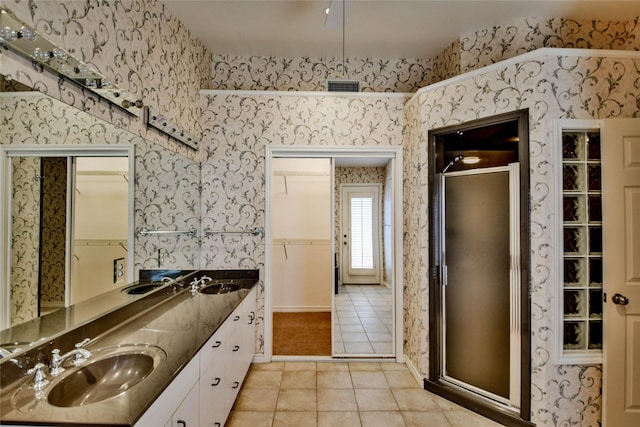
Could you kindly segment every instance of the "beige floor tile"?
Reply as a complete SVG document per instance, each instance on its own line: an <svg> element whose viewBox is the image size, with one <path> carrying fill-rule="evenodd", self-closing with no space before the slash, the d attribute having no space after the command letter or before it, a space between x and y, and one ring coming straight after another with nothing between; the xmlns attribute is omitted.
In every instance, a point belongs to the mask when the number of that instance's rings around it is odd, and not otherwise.
<svg viewBox="0 0 640 427"><path fill-rule="evenodd" d="M317 392L317 405L318 411L357 411L358 407L356 402L354 390L350 389L319 389Z"/></svg>
<svg viewBox="0 0 640 427"><path fill-rule="evenodd" d="M391 388L422 388L420 384L416 380L414 376L407 370L403 371L384 371L384 374Z"/></svg>
<svg viewBox="0 0 640 427"><path fill-rule="evenodd" d="M273 427L317 427L317 412L284 412L276 412L274 416L273 423Z"/></svg>
<svg viewBox="0 0 640 427"><path fill-rule="evenodd" d="M355 389L356 400L360 411L393 411L398 410L398 407L390 389Z"/></svg>
<svg viewBox="0 0 640 427"><path fill-rule="evenodd" d="M316 362L285 362L284 370L287 371L315 371L316 369Z"/></svg>
<svg viewBox="0 0 640 427"><path fill-rule="evenodd" d="M329 371L325 372L317 372L317 389L352 389L353 387L351 379L351 373L347 371Z"/></svg>
<svg viewBox="0 0 640 427"><path fill-rule="evenodd" d="M357 427L361 426L360 417L358 412L318 412L318 427Z"/></svg>
<svg viewBox="0 0 640 427"><path fill-rule="evenodd" d="M374 350L371 343L369 341L357 342L348 342L344 342L345 353L350 354L374 354Z"/></svg>
<svg viewBox="0 0 640 427"><path fill-rule="evenodd" d="M430 393L430 394L432 398L438 405L442 411L447 411L464 410L464 408L444 398L433 393Z"/></svg>
<svg viewBox="0 0 640 427"><path fill-rule="evenodd" d="M348 363L344 362L318 362L316 366L316 370L319 372L324 371L349 371L349 367Z"/></svg>
<svg viewBox="0 0 640 427"><path fill-rule="evenodd" d="M274 411L276 407L276 403L278 398L278 391L274 389L272 393L264 390L266 389L256 389L242 388L235 403L234 409L240 411Z"/></svg>
<svg viewBox="0 0 640 427"><path fill-rule="evenodd" d="M316 370L313 371L284 371L282 374L281 389L316 389Z"/></svg>
<svg viewBox="0 0 640 427"><path fill-rule="evenodd" d="M405 427L405 423L401 413L398 411L389 412L383 411L373 411L369 412L360 412L362 427Z"/></svg>
<svg viewBox="0 0 640 427"><path fill-rule="evenodd" d="M225 425L225 427L271 427L273 421L274 413L272 412L263 412L241 411L233 411L230 415L229 419Z"/></svg>
<svg viewBox="0 0 640 427"><path fill-rule="evenodd" d="M365 388L369 389L378 388L389 388L389 385L383 372L381 371L370 372L368 371L355 371L351 372L351 376L354 388Z"/></svg>
<svg viewBox="0 0 640 427"><path fill-rule="evenodd" d="M451 427L443 413L431 411L424 412L420 411L402 411L403 418L407 427ZM470 425L464 427L474 427L476 426Z"/></svg>
<svg viewBox="0 0 640 427"><path fill-rule="evenodd" d="M243 384L243 387L250 388L259 388L263 389L268 388L273 388L278 389L280 386L283 373L282 371L256 370L251 370L248 374Z"/></svg>
<svg viewBox="0 0 640 427"><path fill-rule="evenodd" d="M457 410L455 411L443 411L443 413L451 427L467 427L471 426L478 427L499 427L502 425L491 420L467 410Z"/></svg>
<svg viewBox="0 0 640 427"><path fill-rule="evenodd" d="M349 366L350 371L381 371L380 363L376 362L351 362L350 361Z"/></svg>
<svg viewBox="0 0 640 427"><path fill-rule="evenodd" d="M412 389L393 389L392 392L400 410L417 411L439 411L440 409L438 405L428 392L425 391L418 388Z"/></svg>
<svg viewBox="0 0 640 427"><path fill-rule="evenodd" d="M281 389L278 397L276 407L276 411L317 411L316 394L316 389Z"/></svg>
<svg viewBox="0 0 640 427"><path fill-rule="evenodd" d="M363 332L343 332L342 335L342 339L345 343L354 342L364 342L368 340L367 334Z"/></svg>
<svg viewBox="0 0 640 427"><path fill-rule="evenodd" d="M278 371L282 371L284 368L284 362L271 362L269 363L253 363L251 366L251 370L261 370Z"/></svg>
<svg viewBox="0 0 640 427"><path fill-rule="evenodd" d="M385 371L403 371L410 372L409 369L406 364L402 363L390 362L381 362L380 365L382 370Z"/></svg>

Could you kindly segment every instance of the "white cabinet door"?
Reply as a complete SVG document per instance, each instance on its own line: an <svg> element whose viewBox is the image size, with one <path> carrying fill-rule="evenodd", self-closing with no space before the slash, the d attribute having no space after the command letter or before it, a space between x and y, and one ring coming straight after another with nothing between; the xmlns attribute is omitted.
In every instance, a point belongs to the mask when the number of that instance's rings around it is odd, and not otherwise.
<svg viewBox="0 0 640 427"><path fill-rule="evenodd" d="M224 393L224 387L225 371L227 363L225 351L226 343L226 324L223 324L202 349L200 354L201 358L200 391L200 421L202 426L215 427L222 427L226 420L227 416Z"/></svg>
<svg viewBox="0 0 640 427"><path fill-rule="evenodd" d="M199 385L197 381L196 383L175 412L172 418L172 427L199 427L200 423L199 412Z"/></svg>

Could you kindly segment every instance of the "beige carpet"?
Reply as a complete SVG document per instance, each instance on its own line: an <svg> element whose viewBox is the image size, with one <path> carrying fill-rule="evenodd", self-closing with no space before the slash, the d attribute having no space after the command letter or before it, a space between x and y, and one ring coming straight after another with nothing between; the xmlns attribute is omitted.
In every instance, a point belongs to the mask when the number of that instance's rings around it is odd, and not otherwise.
<svg viewBox="0 0 640 427"><path fill-rule="evenodd" d="M331 312L297 312L295 313L273 313L273 355L298 355L331 356Z"/></svg>

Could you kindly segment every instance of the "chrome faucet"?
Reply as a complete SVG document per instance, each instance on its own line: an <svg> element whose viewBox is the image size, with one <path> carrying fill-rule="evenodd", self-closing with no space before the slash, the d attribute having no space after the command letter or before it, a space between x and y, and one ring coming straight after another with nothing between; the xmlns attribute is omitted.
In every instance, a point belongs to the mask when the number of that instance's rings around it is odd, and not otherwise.
<svg viewBox="0 0 640 427"><path fill-rule="evenodd" d="M60 349L56 349L52 350L52 356L50 370L51 375L55 376L61 374L65 370L62 366L63 362L73 356L74 358L72 362L73 366L78 366L85 362L92 355L87 349L81 348L91 340L89 338L85 338L82 342L75 344L75 349L70 351L60 357Z"/></svg>
<svg viewBox="0 0 640 427"><path fill-rule="evenodd" d="M43 389L49 382L46 378L46 376L43 371L46 367L46 365L42 363L37 363L35 366L27 371L27 375L33 375L34 380L33 383L32 388L39 391Z"/></svg>
<svg viewBox="0 0 640 427"><path fill-rule="evenodd" d="M203 286L208 282L213 280L209 277L205 275L200 278L194 278L192 282L190 284L192 292L196 292L198 288Z"/></svg>
<svg viewBox="0 0 640 427"><path fill-rule="evenodd" d="M0 358L2 358L7 357L12 355L12 352L1 347L0 348Z"/></svg>

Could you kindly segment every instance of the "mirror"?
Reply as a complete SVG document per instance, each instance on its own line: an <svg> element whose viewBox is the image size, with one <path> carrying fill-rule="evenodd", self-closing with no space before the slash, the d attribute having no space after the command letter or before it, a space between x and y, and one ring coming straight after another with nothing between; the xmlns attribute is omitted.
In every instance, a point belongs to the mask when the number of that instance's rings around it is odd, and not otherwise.
<svg viewBox="0 0 640 427"><path fill-rule="evenodd" d="M49 194L40 178L47 175L59 177L52 180L58 189L55 199L59 210L66 208L64 219L56 218L53 228L59 235L51 240L68 242L61 245L66 256L55 261L65 271L57 277L57 303L67 308L65 318L69 317L70 305L78 302L75 313L82 312L82 319L87 320L126 302L126 298L114 298L111 304L94 304L92 297L121 288L134 281L141 269L196 269L199 263L199 236L180 231L200 228L200 166L198 162L142 138L22 85L0 77L2 88L0 95L0 172L3 206L0 225L3 253L11 254L0 261L0 270L2 275L0 303L2 314L0 329L16 326L44 313L39 298L51 293L42 289L43 282L38 273L41 260L40 232L36 232L33 224L19 232L14 230L19 221L16 215L8 210L8 205L24 210L28 205L32 219L42 221L40 199L25 190L25 186ZM100 218L101 210L123 198L127 201L123 219L121 206L118 218ZM26 282L18 284L11 276L12 267L26 261L37 267L27 267ZM20 338L10 333L12 341L33 341L53 332L30 327L29 336ZM83 272L78 267L96 255L91 252L105 252L100 269L93 265ZM61 170L57 174L41 171L42 166L51 167L50 162ZM23 312L11 320L9 313ZM100 276L102 285L97 286L95 276ZM83 218L79 209L90 210ZM142 229L151 230L150 234L140 235ZM153 231L179 231L174 233L153 233ZM29 168L22 168L21 163L30 164ZM97 193L89 196L88 188ZM30 253L23 251L29 245Z"/></svg>

